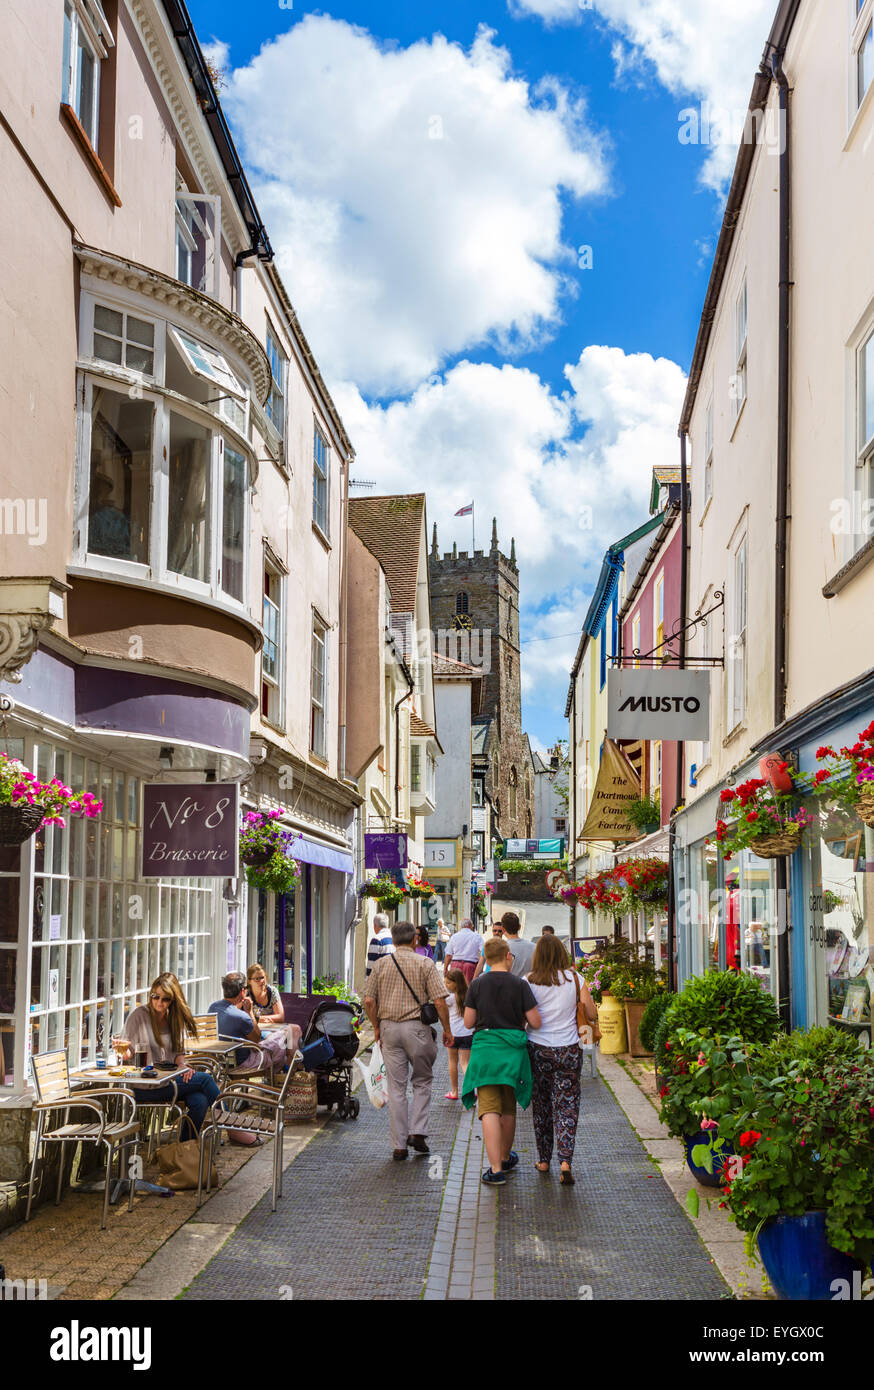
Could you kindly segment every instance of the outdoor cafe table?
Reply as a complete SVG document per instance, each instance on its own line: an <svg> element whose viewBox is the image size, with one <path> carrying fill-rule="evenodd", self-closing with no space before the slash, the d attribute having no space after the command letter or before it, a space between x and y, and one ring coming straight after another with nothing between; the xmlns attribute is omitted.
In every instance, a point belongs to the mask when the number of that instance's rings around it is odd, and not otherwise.
<svg viewBox="0 0 874 1390"><path fill-rule="evenodd" d="M144 1077L139 1068L125 1067L123 1075L113 1075L110 1069L89 1068L76 1073L72 1078L71 1091L96 1086L103 1088L126 1089L133 1087L144 1090L157 1090L180 1077L190 1068L178 1067L171 1071L160 1071L153 1077ZM134 1182L134 1192L145 1192L153 1195L174 1196L174 1190L138 1177ZM122 1190L127 1191L129 1178L121 1177L117 1180L109 1201L114 1204ZM74 1190L82 1192L103 1191L103 1183L77 1185Z"/></svg>

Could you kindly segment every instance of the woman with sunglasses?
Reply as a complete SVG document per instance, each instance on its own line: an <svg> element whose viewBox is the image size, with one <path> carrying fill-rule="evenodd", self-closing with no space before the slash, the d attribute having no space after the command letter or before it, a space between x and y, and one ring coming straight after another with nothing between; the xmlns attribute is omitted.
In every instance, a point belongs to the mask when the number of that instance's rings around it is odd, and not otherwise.
<svg viewBox="0 0 874 1390"><path fill-rule="evenodd" d="M149 1064L172 1061L178 1066L182 1066L186 1039L197 1039L197 1028L181 987L175 975L166 971L157 977L151 987L147 1004L136 1007L126 1019L123 1034L112 1039L113 1046L123 1061L129 1061L135 1050L145 1050ZM178 1099L184 1103L195 1130L199 1133L208 1109L219 1095L219 1087L211 1075L188 1068L174 1082ZM139 1104L160 1104L173 1099L173 1087L169 1084L157 1089L131 1088Z"/></svg>

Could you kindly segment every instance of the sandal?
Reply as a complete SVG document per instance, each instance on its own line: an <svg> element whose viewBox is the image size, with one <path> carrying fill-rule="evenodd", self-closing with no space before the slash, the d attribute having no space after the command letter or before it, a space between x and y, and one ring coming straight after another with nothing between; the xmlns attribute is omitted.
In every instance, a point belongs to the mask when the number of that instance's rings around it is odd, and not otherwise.
<svg viewBox="0 0 874 1390"><path fill-rule="evenodd" d="M458 1100L458 1094L450 1092L445 1094L445 1098L451 1100Z"/></svg>
<svg viewBox="0 0 874 1390"><path fill-rule="evenodd" d="M562 1185L574 1185L575 1179L572 1171L570 1167L565 1168L563 1166L560 1171L560 1181Z"/></svg>
<svg viewBox="0 0 874 1390"><path fill-rule="evenodd" d="M535 1162L534 1166L537 1171L542 1174L548 1173L550 1168L550 1162Z"/></svg>

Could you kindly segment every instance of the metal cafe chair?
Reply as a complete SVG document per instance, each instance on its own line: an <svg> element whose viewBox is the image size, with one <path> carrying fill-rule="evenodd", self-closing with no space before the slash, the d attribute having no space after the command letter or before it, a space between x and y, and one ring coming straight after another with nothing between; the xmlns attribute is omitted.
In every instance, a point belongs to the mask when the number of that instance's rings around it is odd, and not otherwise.
<svg viewBox="0 0 874 1390"><path fill-rule="evenodd" d="M129 1146L139 1139L139 1127L136 1118L136 1103L132 1095L120 1088L71 1093L66 1051L59 1050L36 1055L31 1058L32 1073L37 1096L34 1108L38 1118L29 1180L25 1222L30 1219L35 1180L41 1147L48 1144L61 1145L55 1203L60 1203L64 1169L65 1146L68 1142L104 1145L107 1151L101 1230L106 1228L110 1196L111 1174L115 1153L120 1147L123 1157ZM95 1120L71 1121L70 1110L92 1112ZM124 1112L118 1120L110 1117L108 1101L119 1102ZM130 1182L128 1211L133 1209L134 1184ZM56 1128L48 1128L54 1116L64 1112Z"/></svg>
<svg viewBox="0 0 874 1390"><path fill-rule="evenodd" d="M245 1130L274 1140L272 1191L272 1211L276 1210L277 1197L282 1195L282 1166L285 1104L287 1092L294 1075L303 1067L303 1055L298 1051L284 1076L281 1088L277 1090L250 1081L232 1082L214 1103L201 1131L197 1207L202 1206L203 1194L204 1152L208 1145L208 1154L206 1162L207 1196L210 1189L210 1177L214 1160L216 1136L221 1136L224 1132ZM250 1107L242 1114L230 1107L242 1098Z"/></svg>

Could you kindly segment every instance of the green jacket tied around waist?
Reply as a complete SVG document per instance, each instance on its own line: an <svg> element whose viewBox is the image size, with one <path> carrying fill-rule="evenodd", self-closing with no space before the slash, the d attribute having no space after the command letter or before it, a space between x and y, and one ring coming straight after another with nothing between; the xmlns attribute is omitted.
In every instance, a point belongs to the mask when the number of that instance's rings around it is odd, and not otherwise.
<svg viewBox="0 0 874 1390"><path fill-rule="evenodd" d="M462 1098L465 1108L470 1109L475 1104L475 1088L488 1085L510 1085L515 1091L518 1104L525 1109L530 1103L532 1091L532 1076L527 1044L527 1035L523 1030L509 1029L483 1029L474 1034L470 1059L464 1079Z"/></svg>

